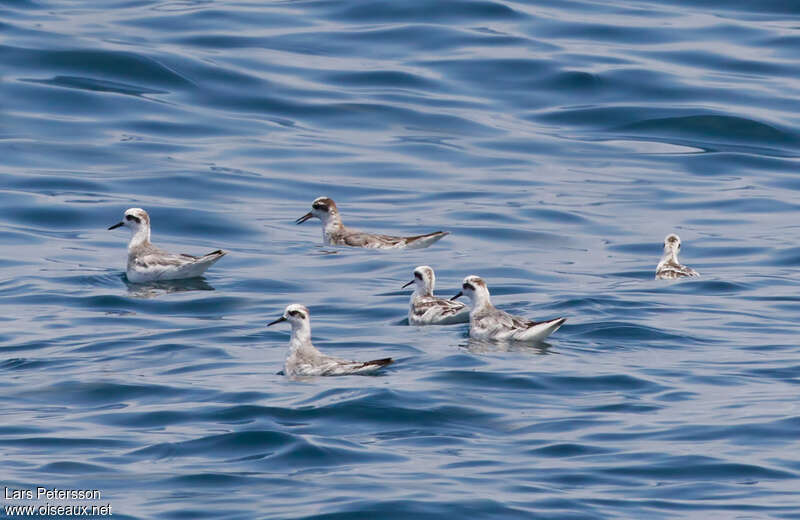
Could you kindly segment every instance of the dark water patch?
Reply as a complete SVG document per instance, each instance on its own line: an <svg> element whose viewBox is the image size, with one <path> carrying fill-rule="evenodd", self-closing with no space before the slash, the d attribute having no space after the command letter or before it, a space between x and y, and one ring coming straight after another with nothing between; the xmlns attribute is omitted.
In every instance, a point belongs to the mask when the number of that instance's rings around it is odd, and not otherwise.
<svg viewBox="0 0 800 520"><path fill-rule="evenodd" d="M750 291L754 288L749 284L718 280L709 280L703 279L702 274L703 270L701 264L693 264L698 266L698 270L701 270L701 277L678 280L679 284L674 281L662 280L659 282L667 282L663 287L659 287L658 290L665 293L690 294L701 294L705 295L716 294L723 294L742 293Z"/></svg>
<svg viewBox="0 0 800 520"><path fill-rule="evenodd" d="M667 342L674 346L689 343L694 343L698 340L693 337L679 334L675 334L667 331L630 322L607 321L608 322L578 324L572 327L573 333L583 337L599 340L617 339L621 341L632 340L639 340L661 342Z"/></svg>
<svg viewBox="0 0 800 520"><path fill-rule="evenodd" d="M760 146L767 148L797 148L800 141L796 133L754 120L732 116L708 114L677 117L659 118L634 122L614 128L612 132L641 136L650 136L662 138L676 138L681 142L685 142L689 139L697 139L700 143L717 144L727 144L742 143L749 147Z"/></svg>
<svg viewBox="0 0 800 520"><path fill-rule="evenodd" d="M296 436L274 431L245 431L247 432L230 433L210 436L179 442L157 444L133 451L128 455L140 459L156 460L160 459L193 456L204 454L212 454L216 457L227 457L256 450L267 450L273 453L279 449L288 447L296 441Z"/></svg>
<svg viewBox="0 0 800 520"><path fill-rule="evenodd" d="M453 233L458 233L459 236L469 236L480 239L495 238L500 238L504 240L523 243L534 243L538 245L563 243L569 239L561 235L544 232L531 231L523 229L488 227L462 227L450 228Z"/></svg>
<svg viewBox="0 0 800 520"><path fill-rule="evenodd" d="M225 370L226 367L232 367L237 365L237 363L223 363L215 362L213 363L206 363L184 366L159 372L164 375L175 375L199 372L205 372L211 370Z"/></svg>
<svg viewBox="0 0 800 520"><path fill-rule="evenodd" d="M116 471L99 465L70 461L61 461L47 464L37 469L45 473L52 473L72 475L82 475L102 473L110 473Z"/></svg>
<svg viewBox="0 0 800 520"><path fill-rule="evenodd" d="M69 193L82 194L90 194L102 192L104 188L103 183L96 180L81 178L75 178L80 172L63 172L59 175L45 174L41 174L33 176L10 179L9 187L42 195L51 196Z"/></svg>
<svg viewBox="0 0 800 520"><path fill-rule="evenodd" d="M11 371L34 370L38 370L53 365L53 363L48 361L22 358L11 358L0 363L0 371L5 370Z"/></svg>
<svg viewBox="0 0 800 520"><path fill-rule="evenodd" d="M734 198L725 198L714 200L693 201L673 202L665 204L669 209L676 210L685 210L702 208L706 210L722 210L740 213L759 213L792 212L798 209L796 204L764 197L738 197Z"/></svg>
<svg viewBox="0 0 800 520"><path fill-rule="evenodd" d="M306 441L301 443L297 443L290 449L269 458L269 462L283 468L292 469L299 467L307 468L332 467L338 467L342 465L380 463L398 463L403 461L407 458L398 454L374 450L364 450L355 445L350 445L349 448L328 446ZM336 444L344 444L340 442Z"/></svg>
<svg viewBox="0 0 800 520"><path fill-rule="evenodd" d="M762 59L757 60L727 55L717 52L710 52L698 49L690 50L649 50L645 53L650 58L667 61L678 64L692 66L704 69L719 70L731 75L736 74L785 76L786 71L779 62Z"/></svg>
<svg viewBox="0 0 800 520"><path fill-rule="evenodd" d="M129 448L132 444L131 442L104 438L83 438L30 436L22 438L8 438L2 439L5 445L23 447L32 452L45 453L55 450L69 450L73 449L86 450L96 450L101 451L109 449L124 448Z"/></svg>
<svg viewBox="0 0 800 520"><path fill-rule="evenodd" d="M136 428L145 428L164 427L175 424L193 421L194 414L176 411L154 411L156 412L136 413L129 412L119 413L101 414L93 416L91 420L99 423L121 427Z"/></svg>
<svg viewBox="0 0 800 520"><path fill-rule="evenodd" d="M665 387L646 379L623 374L582 377L576 376L557 376L549 374L541 374L539 379L552 389L569 392L608 391L634 392L638 394L649 394L664 391Z"/></svg>
<svg viewBox="0 0 800 520"><path fill-rule="evenodd" d="M591 309L611 314L618 311L623 312L632 312L638 310L644 311L652 307L652 303L639 301L625 300L614 297L592 296L585 296L561 301L548 307L556 309L569 309L575 312L581 309ZM646 272L647 275L645 279L652 279L654 273L650 272ZM636 272L634 277L642 277L644 272Z"/></svg>
<svg viewBox="0 0 800 520"><path fill-rule="evenodd" d="M790 248L780 249L773 251L771 257L768 261L769 265L778 266L783 266L787 267L800 265L800 247L792 247Z"/></svg>
<svg viewBox="0 0 800 520"><path fill-rule="evenodd" d="M741 482L745 480L776 479L788 479L797 478L794 473L757 465L740 463L726 463L712 457L696 456L681 456L663 457L660 462L652 461L646 465L625 466L601 470L602 472L614 475L637 476L653 479L674 480L684 480L688 478L692 480L701 479L730 480ZM691 474L684 471L687 467L692 469Z"/></svg>
<svg viewBox="0 0 800 520"><path fill-rule="evenodd" d="M545 433L550 434L561 433L565 433L578 430L606 427L618 422L614 420L595 418L585 418L579 419L572 418L568 419L548 420L539 421L535 424L515 430L515 434L524 434Z"/></svg>
<svg viewBox="0 0 800 520"><path fill-rule="evenodd" d="M67 227L70 229L90 229L96 221L92 222L91 216L77 210L77 208L71 208L64 206L60 207L53 205L47 208L17 207L8 207L7 209L13 217L13 222L23 225L46 229L51 228L56 221L61 228Z"/></svg>
<svg viewBox="0 0 800 520"><path fill-rule="evenodd" d="M419 63L419 65L431 68L447 77L460 82L464 86L468 86L471 91L482 92L485 87L485 83L481 82L481 78L491 76L495 88L502 89L505 95L513 99L520 98L526 108L533 106L538 107L545 103L537 96L536 85L543 75L552 74L555 69L554 63L548 59L512 58L496 59L473 59L441 60Z"/></svg>
<svg viewBox="0 0 800 520"><path fill-rule="evenodd" d="M500 389L507 391L524 393L534 391L540 391L545 389L545 386L534 377L527 377L519 375L512 375L500 374L492 372L486 372L455 370L449 370L447 371L441 371L435 375L427 377L435 381L484 388Z"/></svg>
<svg viewBox="0 0 800 520"><path fill-rule="evenodd" d="M321 513L301 517L297 520L363 520L381 517L390 520L404 520L409 519L432 520L451 515L492 520L507 518L518 518L526 514L525 509L505 504L495 500L487 499L444 500L437 501L423 500L410 500L383 500L376 503L372 502L359 501L353 504L347 504L340 506L341 512Z"/></svg>
<svg viewBox="0 0 800 520"><path fill-rule="evenodd" d="M226 8L218 8L212 4L188 3L182 4L169 4L155 5L144 11L146 15L117 20L117 24L138 27L148 30L156 30L168 35L183 31L190 33L215 31L222 27L231 28L233 33L243 32L250 28L264 29L269 28L301 27L314 25L311 20L298 14L281 9L281 6L262 6L258 9L233 10ZM182 5L185 9L177 9Z"/></svg>
<svg viewBox="0 0 800 520"><path fill-rule="evenodd" d="M611 450L583 444L565 443L557 443L529 450L529 454L537 457L560 458L580 457L604 454L610 453Z"/></svg>
<svg viewBox="0 0 800 520"><path fill-rule="evenodd" d="M724 440L729 443L740 445L754 445L763 446L768 444L775 445L785 444L794 442L800 417L788 417L788 418L765 423L756 421L731 425L699 424L672 430L664 433L663 437L673 441L704 442L715 440Z"/></svg>
<svg viewBox="0 0 800 520"><path fill-rule="evenodd" d="M588 224L590 220L574 212L546 209L522 209L521 214L534 219L563 224L580 224L584 225Z"/></svg>
<svg viewBox="0 0 800 520"><path fill-rule="evenodd" d="M92 382L65 381L33 389L25 389L17 395L33 402L59 402L62 398L73 404L81 404L93 406L143 400L154 402L172 402L184 399L191 395L199 396L208 391L184 389L164 385L144 384L135 385L109 381L105 382L96 381Z"/></svg>
<svg viewBox="0 0 800 520"><path fill-rule="evenodd" d="M0 435L16 435L37 434L41 434L49 431L46 429L34 426L0 426Z"/></svg>
<svg viewBox="0 0 800 520"><path fill-rule="evenodd" d="M49 71L60 71L82 77L98 77L105 81L109 78L125 83L129 81L133 83L145 80L149 84L168 90L188 88L193 83L151 57L129 52L81 49L45 51L4 45L0 47L0 53L7 68L13 66L21 70L34 70L45 69Z"/></svg>
<svg viewBox="0 0 800 520"><path fill-rule="evenodd" d="M793 384L800 384L800 365L793 365L791 361L787 361L785 366L780 366L764 368L754 368L744 371L744 375L752 376L760 380L765 378L774 379Z"/></svg>
<svg viewBox="0 0 800 520"><path fill-rule="evenodd" d="M663 250L663 243L654 240L653 242L629 244L607 244L606 249L613 251L627 253L640 256L647 256L655 259L656 265Z"/></svg>
<svg viewBox="0 0 800 520"><path fill-rule="evenodd" d="M559 124L571 127L576 126L580 127L587 126L598 130L603 129L616 128L637 123L637 115L644 114L651 114L667 116L671 112L665 109L657 109L647 106L630 105L620 106L593 106L560 107L556 109L538 111L528 116L529 119L551 124Z"/></svg>
<svg viewBox="0 0 800 520"><path fill-rule="evenodd" d="M358 72L331 74L326 79L327 82L354 87L384 87L396 89L401 88L424 89L438 90L437 85L432 81L421 76L402 71L372 71L370 72Z"/></svg>
<svg viewBox="0 0 800 520"><path fill-rule="evenodd" d="M651 44L666 44L674 42L677 34L670 32L654 31L649 27L639 27L610 23L606 24L579 22L567 25L557 24L545 28L541 36L559 38L565 37L571 40L581 40L593 42L612 41L617 43L640 44L644 42Z"/></svg>
<svg viewBox="0 0 800 520"><path fill-rule="evenodd" d="M360 450L355 447L329 446L314 443L308 439L273 431L247 431L212 436L175 443L164 443L134 451L128 455L140 459L171 459L211 454L215 457L232 457L255 452L264 456L250 459L256 461L263 457L273 471L286 468L333 466L357 462L362 463L401 460L402 458L394 455Z"/></svg>
<svg viewBox="0 0 800 520"><path fill-rule="evenodd" d="M504 3L479 0L449 0L439 3L412 1L401 5L395 4L388 4L367 0L363 0L351 6L336 6L329 16L333 19L360 23L371 22L385 22L398 23L403 21L408 22L423 20L430 22L448 23L492 20L499 21L503 20L507 21L516 20L524 16Z"/></svg>
<svg viewBox="0 0 800 520"><path fill-rule="evenodd" d="M736 4L730 4L722 0L711 0L703 4L708 8L712 8L723 12L732 13L740 12L761 17L766 13L772 14L795 15L800 14L800 9L797 4L790 0L767 0L763 2L750 0ZM697 5L685 0L670 0L669 4L677 6L695 7Z"/></svg>
<svg viewBox="0 0 800 520"><path fill-rule="evenodd" d="M197 474L188 474L163 480L161 483L167 486L184 486L194 488L210 488L215 489L219 487L233 487L253 484L253 477L247 476L232 475L223 473L201 473Z"/></svg>
<svg viewBox="0 0 800 520"><path fill-rule="evenodd" d="M585 94L604 88L604 83L601 76L583 71L560 71L546 78L541 82L540 87L557 92L568 93L572 95L578 92Z"/></svg>
<svg viewBox="0 0 800 520"><path fill-rule="evenodd" d="M147 94L166 94L166 91L151 89L128 84L87 77L63 76L56 76L50 79L20 79L20 81L26 81L67 88L129 95L140 96Z"/></svg>
<svg viewBox="0 0 800 520"><path fill-rule="evenodd" d="M691 250L693 254L697 255L702 258L727 258L739 256L747 256L760 255L769 252L771 248L763 247L750 247L742 245L736 246L704 246L697 244L693 244L690 250L687 247L687 251Z"/></svg>
<svg viewBox="0 0 800 520"><path fill-rule="evenodd" d="M585 412L592 413L645 413L656 412L663 409L663 406L652 405L640 403L617 403L615 404L611 404L598 406L594 406L582 408Z"/></svg>

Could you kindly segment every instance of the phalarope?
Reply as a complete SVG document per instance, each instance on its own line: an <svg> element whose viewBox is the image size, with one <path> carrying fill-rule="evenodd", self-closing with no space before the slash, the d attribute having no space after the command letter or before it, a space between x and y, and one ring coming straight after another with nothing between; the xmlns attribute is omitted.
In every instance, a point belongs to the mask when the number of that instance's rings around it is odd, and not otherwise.
<svg viewBox="0 0 800 520"><path fill-rule="evenodd" d="M363 362L351 361L326 355L320 352L311 342L310 316L309 311L305 306L298 304L291 304L286 307L283 316L266 325L270 326L288 320L292 328L289 346L290 350L284 366L284 374L288 376L331 376L372 373L393 362L393 358L386 358Z"/></svg>
<svg viewBox="0 0 800 520"><path fill-rule="evenodd" d="M150 241L150 218L146 211L140 208L131 208L126 210L122 221L107 228L111 230L124 226L131 230L132 236L128 246L128 257L126 273L129 281L134 283L191 278L201 276L208 268L225 255L226 251L220 249L199 257L186 254L173 254L165 251L153 245Z"/></svg>
<svg viewBox="0 0 800 520"><path fill-rule="evenodd" d="M669 234L664 241L664 253L656 269L655 279L673 279L687 277L700 277L699 273L693 269L679 263L678 258L678 253L681 246L681 242L679 236L675 234Z"/></svg>
<svg viewBox="0 0 800 520"><path fill-rule="evenodd" d="M535 322L522 318L513 316L506 312L496 308L492 305L488 288L484 280L477 276L471 275L463 279L462 290L452 298L453 300L463 295L467 296L472 302L473 307L470 313L470 336L477 339L528 341L541 341L557 330L567 319L562 317L540 322Z"/></svg>
<svg viewBox="0 0 800 520"><path fill-rule="evenodd" d="M469 309L463 303L435 297L433 293L435 282L435 275L433 269L428 266L417 266L414 271L414 279L403 286L403 288L415 283L415 289L410 298L408 317L409 323L413 325L448 324L469 322Z"/></svg>
<svg viewBox="0 0 800 520"><path fill-rule="evenodd" d="M319 218L322 222L323 240L326 245L340 245L378 249L414 249L427 247L449 234L449 232L439 231L429 234L407 237L401 237L367 233L346 228L342 222L338 209L334 201L327 197L319 197L313 201L311 211L296 220L296 224L300 224L314 217Z"/></svg>

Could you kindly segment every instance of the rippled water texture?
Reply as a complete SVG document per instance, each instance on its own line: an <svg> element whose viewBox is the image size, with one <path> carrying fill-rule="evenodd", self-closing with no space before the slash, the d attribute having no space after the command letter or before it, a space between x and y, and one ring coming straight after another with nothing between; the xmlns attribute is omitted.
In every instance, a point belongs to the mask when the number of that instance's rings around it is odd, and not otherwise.
<svg viewBox="0 0 800 520"><path fill-rule="evenodd" d="M795 1L537 1L529 4L494 0L206 2L8 0L0 5L0 334L0 486L99 489L117 519L427 519L606 518L655 519L800 518L798 265L800 261L800 5ZM484 276L499 307L532 318L569 317L547 345L505 347L468 340L466 326L411 328L405 319L412 268L423 263L436 268L439 294L451 297L466 274ZM133 205L150 211L156 245L198 255L222 247L230 252L200 280L140 286L125 283L126 230L106 231ZM396 363L378 376L292 380L279 374L287 351L288 327L264 327L294 301L311 307L314 342L325 352L353 359L393 356ZM416 234L445 228L453 234L424 251L384 252L322 247L318 221L293 225L320 194L335 198L347 224L370 231ZM703 277L675 282L652 280L664 236L672 231L683 239L682 260ZM45 500L4 500L2 504L45 504Z"/></svg>

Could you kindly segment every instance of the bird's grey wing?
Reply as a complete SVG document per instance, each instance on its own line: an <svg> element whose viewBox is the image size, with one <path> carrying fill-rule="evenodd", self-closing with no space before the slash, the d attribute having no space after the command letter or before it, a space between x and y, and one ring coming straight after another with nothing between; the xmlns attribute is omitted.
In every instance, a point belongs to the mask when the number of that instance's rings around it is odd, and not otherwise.
<svg viewBox="0 0 800 520"><path fill-rule="evenodd" d="M438 298L429 297L415 301L413 307L413 314L416 316L421 317L432 309L437 309L440 316L450 316L455 314L464 309L465 305L460 302L447 300Z"/></svg>
<svg viewBox="0 0 800 520"><path fill-rule="evenodd" d="M399 244L401 244L403 239L401 237L397 237L360 232L348 232L339 239L338 243L345 245L356 247L375 248L382 248L395 247Z"/></svg>
<svg viewBox="0 0 800 520"><path fill-rule="evenodd" d="M404 244L408 246L412 246L418 243L428 242L432 243L451 233L444 231L438 231L431 233L407 237L404 237L401 239Z"/></svg>
<svg viewBox="0 0 800 520"><path fill-rule="evenodd" d="M317 375L326 375L330 376L362 373L374 371L393 362L392 358L386 358L364 362L354 361L324 355L318 362L317 369Z"/></svg>
<svg viewBox="0 0 800 520"><path fill-rule="evenodd" d="M431 309L435 307L436 302L430 298L425 300L415 301L412 307L412 312L414 316L421 317L425 315Z"/></svg>
<svg viewBox="0 0 800 520"><path fill-rule="evenodd" d="M133 259L134 266L144 269L149 269L162 267L164 268L175 267L189 263L196 259L188 255L172 254L156 248L152 248L145 252L141 252L135 255Z"/></svg>
<svg viewBox="0 0 800 520"><path fill-rule="evenodd" d="M511 329L513 326L513 321L511 315L499 309L492 309L488 311L474 316L474 323L480 328L492 331L507 330Z"/></svg>
<svg viewBox="0 0 800 520"><path fill-rule="evenodd" d="M666 264L657 271L657 278L664 279L673 279L677 278L699 276L699 273L693 269L683 265L677 264Z"/></svg>
<svg viewBox="0 0 800 520"><path fill-rule="evenodd" d="M520 317L514 316L509 315L511 320L512 325L514 328L518 328L523 329L532 327L536 325L541 322L537 322Z"/></svg>
<svg viewBox="0 0 800 520"><path fill-rule="evenodd" d="M336 367L333 367L333 371L329 374L332 375L364 374L373 372L392 363L394 359L390 358L383 358L364 362L352 361L341 363Z"/></svg>
<svg viewBox="0 0 800 520"><path fill-rule="evenodd" d="M440 312L441 316L452 316L460 312L465 309L466 305L460 302L437 298L435 301L436 306L442 310Z"/></svg>

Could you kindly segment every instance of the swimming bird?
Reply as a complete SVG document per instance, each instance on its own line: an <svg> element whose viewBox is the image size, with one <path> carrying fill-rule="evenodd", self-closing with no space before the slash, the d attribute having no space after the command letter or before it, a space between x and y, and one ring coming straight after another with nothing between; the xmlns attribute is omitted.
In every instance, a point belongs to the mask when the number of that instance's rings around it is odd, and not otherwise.
<svg viewBox="0 0 800 520"><path fill-rule="evenodd" d="M366 233L347 228L343 224L337 207L334 201L327 197L319 197L313 201L311 211L296 220L296 224L300 224L314 217L319 218L322 222L323 241L327 245L340 245L378 249L415 249L427 247L450 233L441 231L423 235L403 237Z"/></svg>
<svg viewBox="0 0 800 520"><path fill-rule="evenodd" d="M126 273L128 280L133 283L140 283L164 280L170 280L199 277L212 265L228 252L220 249L199 257L186 254L175 254L167 252L153 245L150 241L150 218L146 211L140 208L130 208L125 211L123 220L107 229L112 230L122 226L129 228L132 234L128 247L128 257Z"/></svg>
<svg viewBox="0 0 800 520"><path fill-rule="evenodd" d="M304 306L299 304L292 304L287 306L283 315L266 326L270 326L281 322L288 321L292 328L289 346L290 351L284 365L284 374L288 376L331 376L372 373L393 362L393 358L386 358L363 362L351 361L326 355L320 352L311 342L310 314L308 309Z"/></svg>
<svg viewBox="0 0 800 520"><path fill-rule="evenodd" d="M463 279L462 290L452 298L454 300L463 295L467 296L472 302L473 307L470 313L470 336L477 339L530 341L542 341L559 328L567 319L562 317L540 322L536 322L514 316L493 306L491 302L488 288L484 280L477 276L471 275Z"/></svg>
<svg viewBox="0 0 800 520"><path fill-rule="evenodd" d="M681 242L679 236L675 234L669 234L664 241L664 253L656 269L655 279L674 279L686 277L700 277L699 273L693 269L679 263L678 258L678 253L681 246Z"/></svg>
<svg viewBox="0 0 800 520"><path fill-rule="evenodd" d="M448 324L469 322L469 309L463 303L435 297L433 293L435 282L435 274L431 267L422 265L414 268L414 279L403 286L403 288L415 283L415 289L410 298L408 317L409 323L413 325Z"/></svg>

